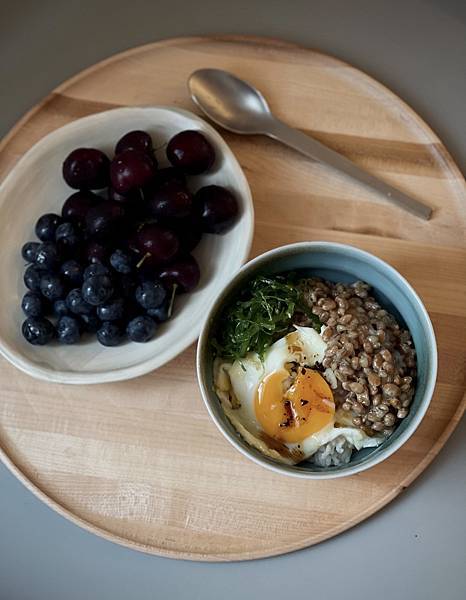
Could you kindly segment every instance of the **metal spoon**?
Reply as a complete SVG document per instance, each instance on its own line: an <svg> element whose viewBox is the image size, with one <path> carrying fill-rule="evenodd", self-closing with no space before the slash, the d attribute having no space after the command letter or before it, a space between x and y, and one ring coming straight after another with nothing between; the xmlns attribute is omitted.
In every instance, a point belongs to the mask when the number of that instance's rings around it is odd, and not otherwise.
<svg viewBox="0 0 466 600"><path fill-rule="evenodd" d="M226 129L239 134L262 134L277 140L313 159L339 170L383 195L385 199L422 218L428 220L432 212L431 208L399 191L360 168L343 156L310 137L287 125L272 114L266 101L260 92L244 81L225 71L216 69L200 69L191 74L188 85L193 100L210 119Z"/></svg>

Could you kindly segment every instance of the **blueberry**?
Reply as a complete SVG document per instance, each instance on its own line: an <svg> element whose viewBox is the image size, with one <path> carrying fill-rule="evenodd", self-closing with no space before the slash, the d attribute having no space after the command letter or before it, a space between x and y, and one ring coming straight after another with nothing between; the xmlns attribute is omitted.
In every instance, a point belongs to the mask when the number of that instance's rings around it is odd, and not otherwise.
<svg viewBox="0 0 466 600"><path fill-rule="evenodd" d="M166 290L161 284L153 281L144 281L141 285L137 287L135 297L139 304L146 310L158 308L164 301L166 297Z"/></svg>
<svg viewBox="0 0 466 600"><path fill-rule="evenodd" d="M55 239L58 246L63 249L70 250L74 249L80 242L80 237L75 226L72 223L66 222L61 224L56 228Z"/></svg>
<svg viewBox="0 0 466 600"><path fill-rule="evenodd" d="M135 342L144 343L150 341L154 336L156 329L156 325L154 320L147 316L137 316L128 323L126 331L129 339Z"/></svg>
<svg viewBox="0 0 466 600"><path fill-rule="evenodd" d="M39 294L31 292L27 292L24 296L21 303L22 309L26 316L33 317L38 317L42 315L44 311L44 305L43 298Z"/></svg>
<svg viewBox="0 0 466 600"><path fill-rule="evenodd" d="M66 300L60 299L54 301L53 306L53 311L55 315L59 317L67 315L69 315L70 311L67 305Z"/></svg>
<svg viewBox="0 0 466 600"><path fill-rule="evenodd" d="M97 307L97 316L103 321L113 321L122 319L124 315L125 309L125 304L123 298L118 298L105 303Z"/></svg>
<svg viewBox="0 0 466 600"><path fill-rule="evenodd" d="M81 314L80 317L81 323L84 330L90 333L95 333L99 330L102 325L101 321L94 312L87 314Z"/></svg>
<svg viewBox="0 0 466 600"><path fill-rule="evenodd" d="M65 291L65 289L61 280L59 277L53 274L46 273L42 277L40 281L40 289L43 296L49 300L53 301L58 299L62 297Z"/></svg>
<svg viewBox="0 0 466 600"><path fill-rule="evenodd" d="M34 263L36 259L37 253L40 243L36 242L26 242L23 246L21 250L21 254L23 259L29 263Z"/></svg>
<svg viewBox="0 0 466 600"><path fill-rule="evenodd" d="M44 345L51 341L54 336L54 327L50 321L42 317L29 317L22 323L22 333L25 339L30 343L34 345Z"/></svg>
<svg viewBox="0 0 466 600"><path fill-rule="evenodd" d="M66 304L69 309L72 313L81 315L93 313L93 307L86 302L83 298L81 290L82 289L76 288L69 292L66 298Z"/></svg>
<svg viewBox="0 0 466 600"><path fill-rule="evenodd" d="M123 251L118 249L111 254L110 259L110 263L113 268L118 272L123 274L127 274L131 273L133 266L133 261L131 256Z"/></svg>
<svg viewBox="0 0 466 600"><path fill-rule="evenodd" d="M156 321L160 323L167 321L171 317L172 311L171 303L166 301L162 305L157 308L147 310L147 314L151 317Z"/></svg>
<svg viewBox="0 0 466 600"><path fill-rule="evenodd" d="M82 287L82 295L85 301L94 306L102 304L112 296L114 289L111 278L105 274L97 274L85 280Z"/></svg>
<svg viewBox="0 0 466 600"><path fill-rule="evenodd" d="M49 241L41 243L37 250L36 261L35 260L36 265L40 266L46 269L53 270L58 266L59 260L59 253L57 248L55 244Z"/></svg>
<svg viewBox="0 0 466 600"><path fill-rule="evenodd" d="M23 279L26 287L30 290L34 292L40 292L40 282L41 278L46 272L44 269L36 265L29 265L25 271Z"/></svg>
<svg viewBox="0 0 466 600"><path fill-rule="evenodd" d="M58 214L49 213L41 216L38 220L35 226L35 232L37 236L40 240L44 242L49 241L53 241L55 238L55 234L58 226L62 223L62 219Z"/></svg>
<svg viewBox="0 0 466 600"><path fill-rule="evenodd" d="M97 339L102 345L107 346L117 346L123 341L124 337L124 331L120 324L116 322L110 322L106 321L108 322L103 322L101 327L97 332Z"/></svg>
<svg viewBox="0 0 466 600"><path fill-rule="evenodd" d="M77 318L65 315L60 317L59 318L56 326L58 341L64 344L73 344L78 342L80 338L80 329L79 322Z"/></svg>
<svg viewBox="0 0 466 600"><path fill-rule="evenodd" d="M60 272L65 282L66 283L73 287L81 286L83 281L83 267L76 259L71 259L64 262L60 268Z"/></svg>
<svg viewBox="0 0 466 600"><path fill-rule="evenodd" d="M103 264L99 262L95 262L88 266L84 271L83 279L85 280L96 275L104 274L108 274L109 270Z"/></svg>

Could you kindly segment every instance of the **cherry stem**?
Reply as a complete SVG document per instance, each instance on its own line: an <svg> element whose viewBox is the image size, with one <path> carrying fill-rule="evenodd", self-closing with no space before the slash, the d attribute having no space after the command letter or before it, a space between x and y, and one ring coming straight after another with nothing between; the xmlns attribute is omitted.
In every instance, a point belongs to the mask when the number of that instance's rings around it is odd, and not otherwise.
<svg viewBox="0 0 466 600"><path fill-rule="evenodd" d="M172 293L168 310L168 317L170 318L172 314L174 303L175 296L178 285L175 283L173 286Z"/></svg>
<svg viewBox="0 0 466 600"><path fill-rule="evenodd" d="M146 252L139 262L137 263L136 268L138 269L142 266L146 259L150 257L151 255L151 253L150 252Z"/></svg>

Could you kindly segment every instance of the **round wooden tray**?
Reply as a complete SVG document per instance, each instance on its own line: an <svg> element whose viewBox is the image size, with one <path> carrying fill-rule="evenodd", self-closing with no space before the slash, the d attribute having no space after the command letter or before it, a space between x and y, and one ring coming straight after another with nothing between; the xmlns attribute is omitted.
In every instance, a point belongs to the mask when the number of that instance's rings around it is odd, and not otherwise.
<svg viewBox="0 0 466 600"><path fill-rule="evenodd" d="M288 242L322 239L347 242L372 252L397 268L419 292L431 315L437 335L440 359L438 383L431 407L414 437L391 458L366 473L333 481L302 481L274 474L245 459L225 441L210 420L200 398L195 377L194 346L166 366L140 379L109 385L72 387L35 381L0 360L0 443L2 460L28 488L55 510L86 529L132 548L166 556L202 560L238 560L274 555L315 544L360 522L390 501L423 471L443 445L464 412L466 297L466 193L464 180L441 142L413 111L387 89L357 69L321 53L274 40L224 37L168 40L128 51L90 68L58 88L16 125L0 147L0 176L4 176L28 148L48 132L78 117L122 105L167 104L195 110L186 90L187 77L194 69L207 66L228 69L256 85L265 95L276 114L286 122L309 133L401 189L425 201L436 209L428 224L377 199L370 191L268 139L240 137L222 132L241 163L252 188L257 217L253 255Z"/></svg>

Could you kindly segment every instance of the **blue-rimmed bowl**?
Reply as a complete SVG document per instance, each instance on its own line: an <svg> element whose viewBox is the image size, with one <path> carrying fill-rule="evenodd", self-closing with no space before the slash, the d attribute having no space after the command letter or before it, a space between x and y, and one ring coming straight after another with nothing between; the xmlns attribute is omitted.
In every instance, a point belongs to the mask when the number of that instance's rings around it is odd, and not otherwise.
<svg viewBox="0 0 466 600"><path fill-rule="evenodd" d="M371 254L351 246L328 242L303 242L276 248L259 256L242 267L217 298L210 309L200 335L197 354L197 371L199 384L206 407L217 426L229 442L243 454L258 464L283 474L310 479L326 479L352 475L365 470L383 461L400 448L415 432L427 410L434 391L437 371L437 352L435 336L429 316L420 298L406 280L391 266ZM350 283L361 279L372 286L375 299L411 331L417 355L417 380L415 396L408 415L389 438L377 448L366 448L354 453L349 464L337 467L322 468L306 462L291 466L282 464L265 456L245 442L228 420L213 389L213 359L210 342L217 320L226 304L254 276L261 273L268 274L300 270L303 274L317 276L336 282Z"/></svg>

